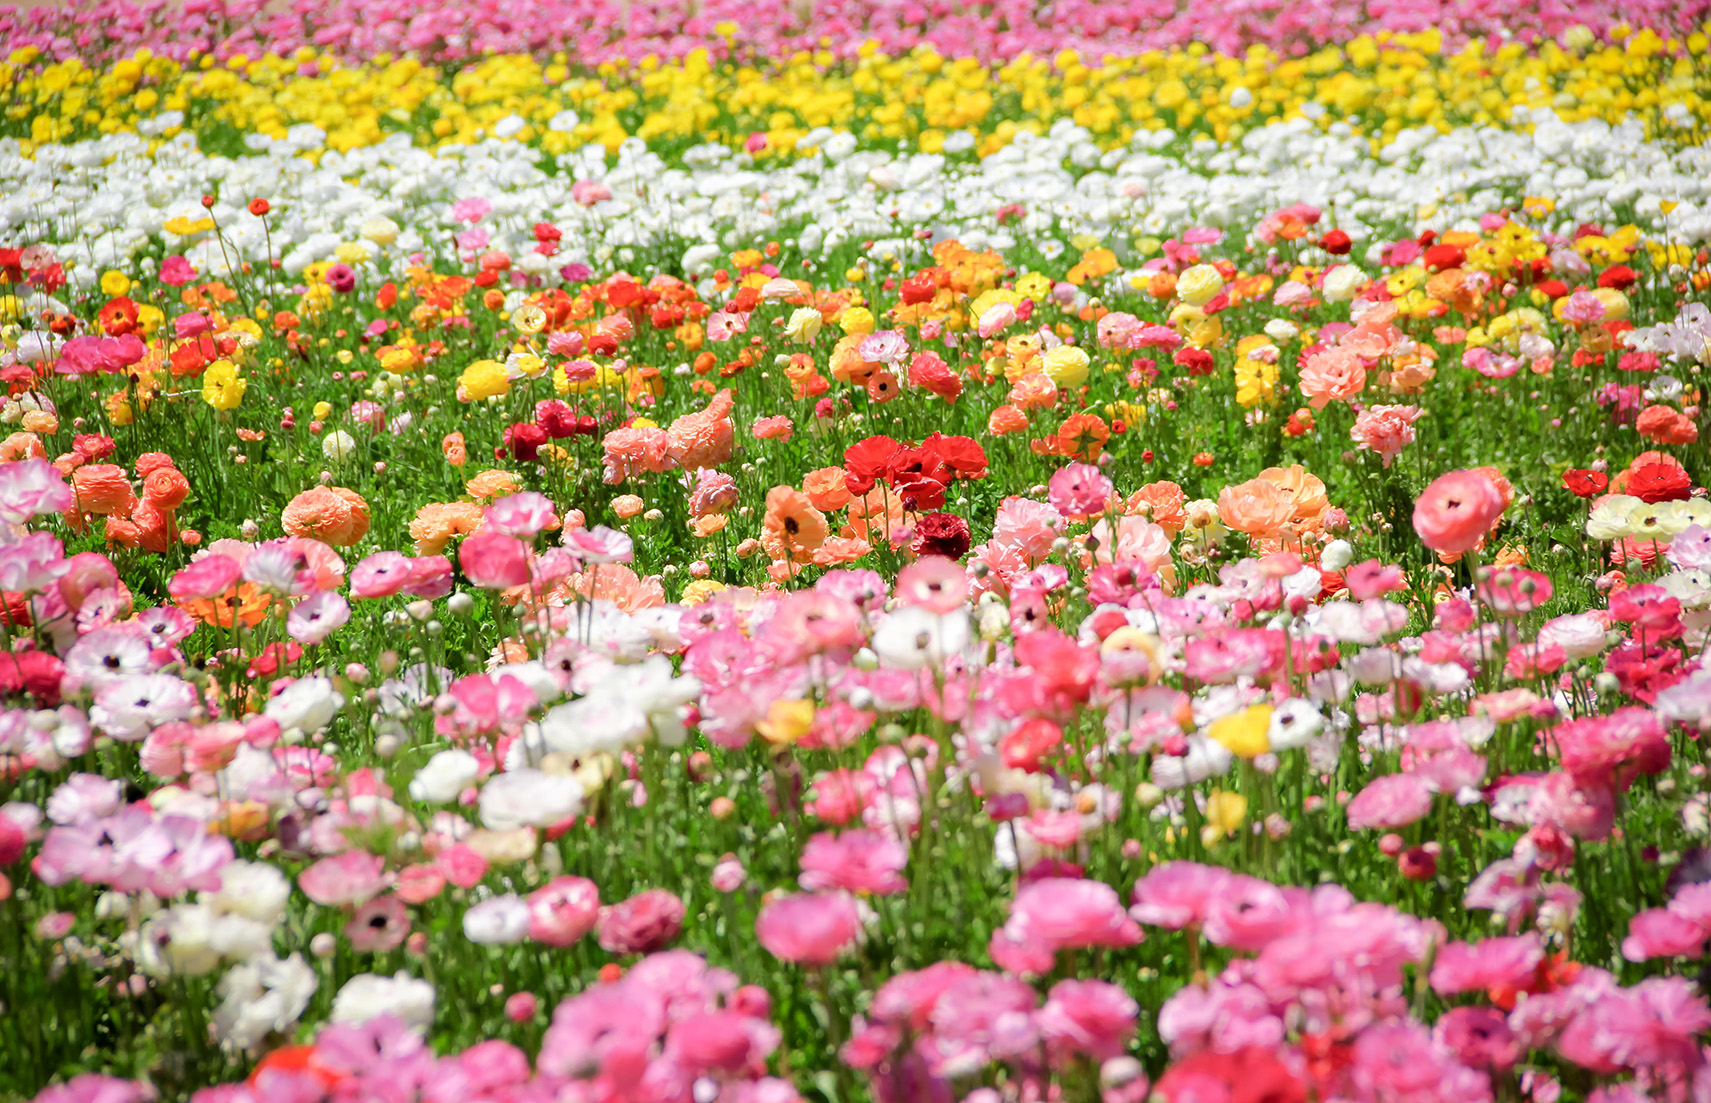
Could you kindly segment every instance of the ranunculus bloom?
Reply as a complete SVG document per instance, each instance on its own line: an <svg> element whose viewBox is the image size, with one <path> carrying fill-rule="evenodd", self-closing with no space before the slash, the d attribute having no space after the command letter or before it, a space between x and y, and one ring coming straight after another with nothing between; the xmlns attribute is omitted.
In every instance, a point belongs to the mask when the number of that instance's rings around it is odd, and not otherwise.
<svg viewBox="0 0 1711 1103"><path fill-rule="evenodd" d="M366 501L352 490L340 487L323 487L317 486L298 494L282 511L282 524L287 534L318 540L335 547L348 547L357 543L367 534L370 524L370 510Z"/></svg>
<svg viewBox="0 0 1711 1103"><path fill-rule="evenodd" d="M1475 548L1501 517L1505 507L1504 495L1488 476L1476 471L1461 470L1447 473L1435 479L1417 499L1413 515L1413 525L1423 541L1431 550L1458 556Z"/></svg>
<svg viewBox="0 0 1711 1103"><path fill-rule="evenodd" d="M651 889L640 893L618 904L602 908L597 921L597 940L603 949L615 954L650 953L662 949L675 939L681 928L686 913L684 905L676 895L664 889Z"/></svg>
<svg viewBox="0 0 1711 1103"><path fill-rule="evenodd" d="M853 900L843 893L804 893L782 897L765 906L756 919L756 936L767 951L782 960L813 966L829 965L842 950L854 941L860 929L860 919Z"/></svg>

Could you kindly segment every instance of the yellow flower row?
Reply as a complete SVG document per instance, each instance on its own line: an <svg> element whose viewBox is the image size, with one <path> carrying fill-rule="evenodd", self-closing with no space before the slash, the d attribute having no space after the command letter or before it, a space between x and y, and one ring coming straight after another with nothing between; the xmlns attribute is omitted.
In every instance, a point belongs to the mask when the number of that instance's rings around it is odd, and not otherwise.
<svg viewBox="0 0 1711 1103"><path fill-rule="evenodd" d="M281 138L292 125L312 124L327 132L326 148L349 151L403 131L428 147L498 135L536 143L554 153L597 142L612 150L632 135L663 149L714 140L735 146L765 136L758 158L793 155L814 128L844 129L867 143L909 143L928 152L942 150L952 134L967 132L981 155L1005 145L1020 129L1038 129L1064 117L1086 127L1108 148L1141 131L1169 127L1229 140L1262 123L1305 117L1325 127L1340 119L1375 140L1411 126L1522 125L1515 112L1546 106L1566 120L1638 118L1652 136L1700 142L1711 119L1711 69L1705 32L1666 40L1647 30L1613 43L1566 49L1552 42L1534 50L1513 43L1490 53L1477 43L1447 54L1437 33L1362 38L1291 60L1257 45L1240 58L1211 54L1202 47L1123 58L1086 59L1071 51L989 67L970 59L947 59L927 48L889 58L870 45L854 65L835 64L830 52L802 53L766 68L711 62L699 51L683 60L577 70L566 57L495 56L448 73L388 55L351 67L306 48L292 55L182 65L144 51L101 72L72 61L41 66L30 50L15 51L0 67L0 130L33 144L132 129L165 111L184 112L184 124L208 140L255 132Z"/></svg>

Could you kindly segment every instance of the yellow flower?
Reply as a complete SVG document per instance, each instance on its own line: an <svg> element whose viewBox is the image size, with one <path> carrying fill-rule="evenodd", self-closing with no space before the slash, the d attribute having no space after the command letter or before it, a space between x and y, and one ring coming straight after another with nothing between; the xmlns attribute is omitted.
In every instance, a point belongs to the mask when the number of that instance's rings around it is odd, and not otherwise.
<svg viewBox="0 0 1711 1103"><path fill-rule="evenodd" d="M1079 387L1085 380L1088 374L1089 357L1085 351L1071 345L1061 345L1043 356L1041 370L1061 388L1072 389Z"/></svg>
<svg viewBox="0 0 1711 1103"><path fill-rule="evenodd" d="M488 358L472 362L460 376L459 384L470 401L480 401L490 397L504 395L509 392L510 384L505 367L502 363Z"/></svg>
<svg viewBox="0 0 1711 1103"><path fill-rule="evenodd" d="M1201 264L1190 267L1178 277L1177 292L1181 300L1191 306L1198 307L1203 306L1217 296L1224 287L1224 279L1212 265Z"/></svg>
<svg viewBox="0 0 1711 1103"><path fill-rule="evenodd" d="M1214 790L1209 796L1206 803L1206 823L1202 829L1202 843L1208 847L1216 845L1222 839L1234 835L1245 821L1248 804L1247 798L1241 794L1222 790Z"/></svg>
<svg viewBox="0 0 1711 1103"><path fill-rule="evenodd" d="M213 408L224 411L235 409L240 405L247 387L247 381L239 375L234 365L228 360L219 360L210 365L203 375L202 397Z"/></svg>
<svg viewBox="0 0 1711 1103"><path fill-rule="evenodd" d="M1040 273L1029 273L1017 279L1014 286L1017 293L1029 299L1037 301L1043 300L1052 291L1054 284L1050 278Z"/></svg>
<svg viewBox="0 0 1711 1103"><path fill-rule="evenodd" d="M1268 705L1255 705L1238 712L1218 719L1207 729L1207 735L1238 757L1251 759L1269 751L1269 727L1273 709Z"/></svg>
<svg viewBox="0 0 1711 1103"><path fill-rule="evenodd" d="M815 715L815 704L809 699L776 700L771 704L765 717L756 724L756 731L770 743L776 745L793 744L809 731Z"/></svg>
<svg viewBox="0 0 1711 1103"><path fill-rule="evenodd" d="M321 419L325 418L332 412L332 408L331 404L325 401L318 401L312 408L312 416L317 419Z"/></svg>
<svg viewBox="0 0 1711 1103"><path fill-rule="evenodd" d="M793 311L784 330L786 338L796 343L806 344L814 341L822 329L823 317L819 311L810 307L800 307Z"/></svg>
<svg viewBox="0 0 1711 1103"><path fill-rule="evenodd" d="M116 270L109 270L101 276L99 284L101 292L110 298L116 298L124 295L130 290L131 281L125 274Z"/></svg>
<svg viewBox="0 0 1711 1103"><path fill-rule="evenodd" d="M1276 387L1279 380L1279 370L1276 364L1241 356L1235 362L1235 376L1238 403L1244 408L1251 408L1263 403L1269 404L1274 400Z"/></svg>
<svg viewBox="0 0 1711 1103"><path fill-rule="evenodd" d="M865 335L873 332L875 327L875 319L871 311L864 307L852 307L845 310L840 317L839 323L846 335Z"/></svg>
<svg viewBox="0 0 1711 1103"><path fill-rule="evenodd" d="M214 220L206 217L193 221L183 216L177 216L167 221L163 227L166 232L183 237L191 236L200 233L213 230L215 226Z"/></svg>

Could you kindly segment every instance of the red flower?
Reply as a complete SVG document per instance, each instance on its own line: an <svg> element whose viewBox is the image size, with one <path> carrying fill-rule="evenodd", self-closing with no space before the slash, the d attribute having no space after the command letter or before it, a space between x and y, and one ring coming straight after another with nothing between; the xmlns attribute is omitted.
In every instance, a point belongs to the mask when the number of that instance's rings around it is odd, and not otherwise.
<svg viewBox="0 0 1711 1103"><path fill-rule="evenodd" d="M550 439L563 439L576 435L578 431L577 417L567 404L559 399L538 401L535 410L537 424Z"/></svg>
<svg viewBox="0 0 1711 1103"><path fill-rule="evenodd" d="M1212 373L1214 366L1213 355L1202 349L1184 347L1174 352L1172 360L1175 365L1186 368L1191 376L1204 376Z"/></svg>
<svg viewBox="0 0 1711 1103"><path fill-rule="evenodd" d="M258 197L251 200L248 205L248 210L254 217L264 217L270 212L271 206L268 200L264 198Z"/></svg>
<svg viewBox="0 0 1711 1103"><path fill-rule="evenodd" d="M1563 281L1556 279L1550 279L1539 282L1537 289L1553 300L1569 294L1569 288Z"/></svg>
<svg viewBox="0 0 1711 1103"><path fill-rule="evenodd" d="M1191 1103L1206 1099L1226 1100L1230 1103L1306 1103L1306 1085L1280 1061L1269 1046L1247 1046L1233 1053L1203 1051L1173 1065L1155 1084L1155 1093L1169 1103Z"/></svg>
<svg viewBox="0 0 1711 1103"><path fill-rule="evenodd" d="M900 443L886 435L874 435L847 448L844 455L846 474L846 484L851 494L858 496L866 494L884 474L892 458L901 448Z"/></svg>
<svg viewBox="0 0 1711 1103"><path fill-rule="evenodd" d="M1564 486L1579 498L1590 498L1603 492L1608 487L1609 479L1605 473L1591 470L1573 469L1564 473L1562 480Z"/></svg>
<svg viewBox="0 0 1711 1103"><path fill-rule="evenodd" d="M534 461L538 456L540 447L547 442L548 435L545 429L535 423L519 422L508 427L504 433L504 445L516 459L526 462Z"/></svg>
<svg viewBox="0 0 1711 1103"><path fill-rule="evenodd" d="M922 516L914 525L915 537L911 549L917 557L940 556L954 560L960 559L968 552L971 545L971 530L966 520L955 514L944 512L933 512Z"/></svg>
<svg viewBox="0 0 1711 1103"><path fill-rule="evenodd" d="M1597 285L1602 288L1613 288L1617 290L1624 290L1637 281L1638 275L1634 270L1625 265L1614 265L1604 270L1597 278Z"/></svg>
<svg viewBox="0 0 1711 1103"><path fill-rule="evenodd" d="M901 299L904 304L913 305L932 301L937 292L937 285L933 275L933 270L929 269L918 273L903 282L901 286Z"/></svg>
<svg viewBox="0 0 1711 1103"><path fill-rule="evenodd" d="M1685 500L1691 496L1693 484L1686 471L1679 466L1656 462L1651 462L1640 466L1629 473L1625 492L1648 503L1679 500Z"/></svg>
<svg viewBox="0 0 1711 1103"><path fill-rule="evenodd" d="M975 439L965 436L945 436L935 432L922 442L921 449L934 451L942 465L950 468L953 479L981 479L987 475L988 460L983 448Z"/></svg>
<svg viewBox="0 0 1711 1103"><path fill-rule="evenodd" d="M1332 229L1321 238L1321 247L1328 253L1335 255L1346 255L1352 247L1352 241L1348 234L1340 229Z"/></svg>
<svg viewBox="0 0 1711 1103"><path fill-rule="evenodd" d="M1462 265L1466 258L1464 250L1457 246L1439 244L1425 249L1423 260L1428 268L1442 270L1456 268Z"/></svg>

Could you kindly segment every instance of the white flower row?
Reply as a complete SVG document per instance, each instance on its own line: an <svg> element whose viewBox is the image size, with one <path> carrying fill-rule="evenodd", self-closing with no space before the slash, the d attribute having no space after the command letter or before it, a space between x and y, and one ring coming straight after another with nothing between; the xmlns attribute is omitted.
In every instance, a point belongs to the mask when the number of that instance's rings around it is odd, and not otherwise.
<svg viewBox="0 0 1711 1103"><path fill-rule="evenodd" d="M305 159L325 135L303 126L282 142L252 136L250 156L205 155L187 132L155 149L135 134L39 148L31 161L11 139L0 143L0 244L57 243L77 286L88 287L105 268L127 268L175 216L202 219L201 196L212 193L224 243L209 234L166 241L206 272L224 273L236 259L265 264L270 246L261 221L244 209L253 196L271 200L271 248L289 274L331 257L337 245L367 238L395 255L453 250L452 202L481 197L493 206L478 228L529 273L550 278L567 262L584 261L600 269L642 260L640 251L668 246L691 273L716 266L723 251L783 235L809 257L867 240L893 246L920 228L1001 250L1025 241L1051 256L1074 234L1094 234L1123 253L1138 235L1164 237L1196 224L1224 227L1241 239L1266 212L1300 201L1322 207L1374 260L1383 235L1471 227L1478 216L1532 194L1559 201L1550 226L1565 234L1579 223L1639 219L1646 232L1681 242L1711 240L1711 150L1648 140L1638 124L1614 128L1597 121L1568 124L1539 109L1530 133L1498 128L1405 131L1375 153L1370 139L1297 120L1256 129L1231 146L1159 132L1137 136L1131 146L1101 153L1086 130L1063 120L1042 137L1025 133L985 160L859 149L847 134L810 134L822 151L789 164L757 164L745 153L707 144L669 162L633 138L612 158L595 145L556 158L530 146L498 139L426 152L399 136L377 146ZM534 253L531 227L545 220L563 231L560 253L551 259ZM1026 213L1000 227L994 212L1015 203ZM1662 202L1680 203L1665 219Z"/></svg>

